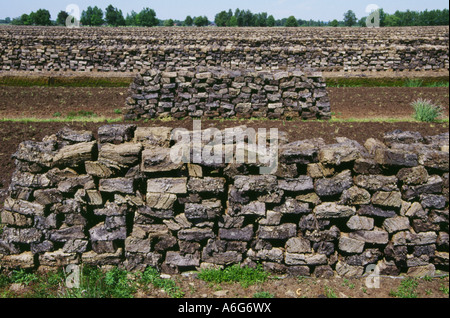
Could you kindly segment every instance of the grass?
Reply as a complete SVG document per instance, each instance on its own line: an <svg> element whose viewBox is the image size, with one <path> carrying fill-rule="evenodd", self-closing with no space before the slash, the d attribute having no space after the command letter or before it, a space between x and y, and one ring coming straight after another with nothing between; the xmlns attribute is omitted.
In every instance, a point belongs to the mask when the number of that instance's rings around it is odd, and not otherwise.
<svg viewBox="0 0 450 318"><path fill-rule="evenodd" d="M443 115L443 111L442 107L438 105L434 105L431 101L432 100L418 99L411 104L415 112L414 117L414 119L423 122L436 122L438 118L442 116Z"/></svg>
<svg viewBox="0 0 450 318"><path fill-rule="evenodd" d="M342 286L347 287L350 289L354 289L355 288L355 284L350 282L350 280L346 279L344 279L342 285Z"/></svg>
<svg viewBox="0 0 450 318"><path fill-rule="evenodd" d="M269 292L263 291L261 292L256 292L253 296L253 298L257 298L261 299L266 298L274 298L275 296L275 295Z"/></svg>
<svg viewBox="0 0 450 318"><path fill-rule="evenodd" d="M141 282L147 285L150 284L157 288L163 289L171 298L184 298L184 292L176 284L173 280L161 278L159 273L156 269L149 267L142 274L140 278Z"/></svg>
<svg viewBox="0 0 450 318"><path fill-rule="evenodd" d="M87 119L100 117L98 115L91 111L86 111L82 110L77 112L71 111L67 114L66 118L70 120L82 120L86 118Z"/></svg>
<svg viewBox="0 0 450 318"><path fill-rule="evenodd" d="M239 283L244 289L252 285L265 282L269 278L270 274L262 269L262 266L258 266L255 268L246 267L242 267L239 265L233 265L222 270L218 269L204 269L199 272L198 278L207 282L218 284L223 283Z"/></svg>
<svg viewBox="0 0 450 318"><path fill-rule="evenodd" d="M53 118L37 118L33 117L15 118L0 118L0 122L36 123L39 122L57 123L72 122L82 122L99 123L103 122L112 123L122 122L123 118L111 118L95 115L96 116L80 115L76 113L71 113L64 117L58 112L53 114ZM307 122L332 123L368 123L372 122L389 123L409 122L413 123L421 121L414 118L391 118L387 117L367 118L348 118L344 119L334 117L329 120L311 120ZM164 118L166 119L146 119L141 122L146 123L150 121L154 121L171 122L176 120L174 119ZM437 119L433 122L444 124L450 122L449 117ZM227 121L233 121L237 122L248 121L248 119L227 119ZM261 119L262 122L268 119ZM180 121L183 119L175 119ZM258 120L253 119L254 122ZM303 122L300 119L299 122Z"/></svg>
<svg viewBox="0 0 450 318"><path fill-rule="evenodd" d="M370 78L327 78L326 81L328 87L342 88L349 87L449 87L449 81L448 77L431 77L429 78L425 77L420 79L414 78Z"/></svg>
<svg viewBox="0 0 450 318"><path fill-rule="evenodd" d="M436 83L431 83L424 86L426 87L447 87L448 89L449 85L449 82L434 82Z"/></svg>
<svg viewBox="0 0 450 318"><path fill-rule="evenodd" d="M122 77L106 77L84 76L76 76L72 77L62 76L61 77L55 76L47 77L49 76L12 76L6 75L4 76L0 76L0 86L6 86L29 87L35 86L42 87L129 87L133 79L134 78Z"/></svg>
<svg viewBox="0 0 450 318"><path fill-rule="evenodd" d="M445 284L441 284L440 289L439 287L439 291L440 291L444 294L448 296L449 294L449 287L444 285Z"/></svg>
<svg viewBox="0 0 450 318"><path fill-rule="evenodd" d="M326 297L331 299L336 298L338 298L336 294L332 288L328 286L326 286L324 287L325 291L325 295Z"/></svg>
<svg viewBox="0 0 450 318"><path fill-rule="evenodd" d="M391 290L389 294L391 296L397 298L416 298L418 297L417 292L417 288L419 284L419 282L414 278L405 278L401 283L397 290Z"/></svg>
<svg viewBox="0 0 450 318"><path fill-rule="evenodd" d="M423 87L423 80L419 79L406 79L403 85L405 87Z"/></svg>
<svg viewBox="0 0 450 318"><path fill-rule="evenodd" d="M22 284L26 286L31 285L29 284L38 280L38 276L34 273L30 273L22 269L17 271L13 271L11 277L11 282L13 283Z"/></svg>
<svg viewBox="0 0 450 318"><path fill-rule="evenodd" d="M75 288L67 288L65 282L67 275L62 269L44 274L39 274L24 270L14 271L10 273L0 273L0 297L42 298L107 298L120 299L133 298L139 288L145 290L149 290L149 285L162 289L172 298L180 298L184 297L184 293L176 284L173 280L160 278L159 272L152 268L148 268L144 273L131 273L117 267L114 267L106 272L99 268L85 265L81 267L80 276L79 287ZM19 284L23 286L23 292L16 294L8 289L9 284Z"/></svg>
<svg viewBox="0 0 450 318"><path fill-rule="evenodd" d="M49 87L129 87L134 77L116 77L112 76L104 77L88 76L90 75L73 77L61 76L15 76L5 75L0 77L0 86L9 86L28 87L32 86ZM449 78L443 77L425 77L420 79L390 78L365 78L361 77L355 78L326 78L327 87L418 87L449 87Z"/></svg>
<svg viewBox="0 0 450 318"><path fill-rule="evenodd" d="M109 118L101 116L93 117L73 116L69 117L40 118L31 117L21 118L0 118L0 122L7 122L30 123L35 123L39 122L48 123L55 123L74 122L78 121L79 122L85 122L100 123L102 122L113 123L122 121L122 118Z"/></svg>

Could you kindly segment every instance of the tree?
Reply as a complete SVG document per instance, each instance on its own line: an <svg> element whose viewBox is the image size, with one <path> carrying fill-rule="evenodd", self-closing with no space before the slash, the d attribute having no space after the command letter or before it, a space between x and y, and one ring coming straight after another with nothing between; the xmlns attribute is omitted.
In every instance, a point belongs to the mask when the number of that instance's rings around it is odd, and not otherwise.
<svg viewBox="0 0 450 318"><path fill-rule="evenodd" d="M22 14L21 16L12 20L12 24L15 25L29 25L31 24L30 17L28 14Z"/></svg>
<svg viewBox="0 0 450 318"><path fill-rule="evenodd" d="M216 15L215 18L215 24L219 27L223 27L227 26L228 23L230 18L227 11L222 11Z"/></svg>
<svg viewBox="0 0 450 318"><path fill-rule="evenodd" d="M256 15L255 16L255 26L261 27L265 27L267 26L268 14L265 12L261 13L260 13Z"/></svg>
<svg viewBox="0 0 450 318"><path fill-rule="evenodd" d="M144 8L138 15L138 21L140 26L151 27L158 26L159 22L157 18L156 17L156 12L152 9L148 8Z"/></svg>
<svg viewBox="0 0 450 318"><path fill-rule="evenodd" d="M191 26L193 25L193 21L192 17L188 15L185 20L184 23L185 26Z"/></svg>
<svg viewBox="0 0 450 318"><path fill-rule="evenodd" d="M127 14L127 16L125 20L125 24L128 26L137 26L139 25L138 18L138 14L134 11L132 9L131 14Z"/></svg>
<svg viewBox="0 0 450 318"><path fill-rule="evenodd" d="M65 25L66 23L66 21L69 15L66 11L60 11L57 16L56 24L59 25Z"/></svg>
<svg viewBox="0 0 450 318"><path fill-rule="evenodd" d="M126 25L126 22L123 16L123 15L122 11L116 8L111 5L110 5L106 8L105 17L106 23L109 25L117 27L118 26L122 26Z"/></svg>
<svg viewBox="0 0 450 318"><path fill-rule="evenodd" d="M379 10L380 26L381 27L382 27L386 26L385 22L387 15L384 10L385 9L380 8Z"/></svg>
<svg viewBox="0 0 450 318"><path fill-rule="evenodd" d="M285 26L288 27L298 27L298 23L297 19L293 16L290 16L287 20Z"/></svg>
<svg viewBox="0 0 450 318"><path fill-rule="evenodd" d="M48 26L52 25L51 19L50 21L51 16L49 11L45 9L40 9L35 12L30 13L30 17L29 15L30 20L30 24L32 24L42 26Z"/></svg>
<svg viewBox="0 0 450 318"><path fill-rule="evenodd" d="M345 26L350 27L351 27L357 23L357 20L356 15L351 9L344 14L344 22Z"/></svg>
<svg viewBox="0 0 450 318"><path fill-rule="evenodd" d="M101 9L96 6L93 9L93 14L91 18L91 25L96 26L100 26L104 24L103 13L102 9Z"/></svg>
<svg viewBox="0 0 450 318"><path fill-rule="evenodd" d="M244 26L243 15L241 13L244 11L241 11L238 7L235 11L235 12L234 16L236 17L238 26L240 27Z"/></svg>
<svg viewBox="0 0 450 318"><path fill-rule="evenodd" d="M274 19L273 15L270 15L267 20L267 26L270 27L274 27L276 23L275 18Z"/></svg>
<svg viewBox="0 0 450 318"><path fill-rule="evenodd" d="M338 27L339 25L339 23L337 19L333 19L335 20L331 21L329 25L332 27Z"/></svg>
<svg viewBox="0 0 450 318"><path fill-rule="evenodd" d="M90 5L86 10L82 12L81 18L80 22L84 25L97 26L101 26L105 22L103 19L103 12L101 9L96 6L93 9Z"/></svg>
<svg viewBox="0 0 450 318"><path fill-rule="evenodd" d="M234 16L232 16L228 22L227 26L230 27L236 27L238 26L238 22L236 17Z"/></svg>
<svg viewBox="0 0 450 318"><path fill-rule="evenodd" d="M384 26L392 27L396 27L400 25L400 18L395 15L387 15L385 19L384 20Z"/></svg>
<svg viewBox="0 0 450 318"><path fill-rule="evenodd" d="M194 23L197 27L201 27L206 26L209 24L209 21L207 17L205 16L199 16L194 19Z"/></svg>
<svg viewBox="0 0 450 318"><path fill-rule="evenodd" d="M173 27L174 25L174 20L172 19L167 19L169 20L165 20L163 25L165 26L163 27Z"/></svg>
<svg viewBox="0 0 450 318"><path fill-rule="evenodd" d="M248 27L255 26L255 22L253 13L249 10L245 10L247 11L241 11L242 18L243 24L243 26Z"/></svg>
<svg viewBox="0 0 450 318"><path fill-rule="evenodd" d="M363 17L358 21L358 25L361 27L366 27L367 25L366 23L367 17Z"/></svg>

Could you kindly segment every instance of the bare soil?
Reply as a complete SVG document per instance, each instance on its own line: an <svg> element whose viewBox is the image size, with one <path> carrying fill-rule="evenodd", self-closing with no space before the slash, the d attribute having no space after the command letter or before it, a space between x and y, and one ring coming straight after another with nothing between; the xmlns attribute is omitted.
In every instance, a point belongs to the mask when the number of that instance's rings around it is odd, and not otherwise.
<svg viewBox="0 0 450 318"><path fill-rule="evenodd" d="M414 112L411 103L418 99L422 99L429 100L436 105L441 105L447 118L449 114L449 88L441 87L420 87L416 88L404 87L355 87L333 88L328 88L331 104L331 109L335 117L341 119L357 118L358 119L362 118L385 119L389 118L402 119L410 119Z"/></svg>
<svg viewBox="0 0 450 318"><path fill-rule="evenodd" d="M106 118L121 118L121 114L117 112L124 106L128 92L128 88L101 88L69 87L28 87L0 86L0 118L50 118L65 117L71 113L77 113L81 111L90 112ZM417 88L399 87L351 87L335 88L328 88L331 101L331 109L335 118L342 119L356 118L379 119L387 118L396 119L410 119L413 113L411 102L420 98L430 100L434 103L443 107L445 115L449 115L449 88L443 87L421 87Z"/></svg>

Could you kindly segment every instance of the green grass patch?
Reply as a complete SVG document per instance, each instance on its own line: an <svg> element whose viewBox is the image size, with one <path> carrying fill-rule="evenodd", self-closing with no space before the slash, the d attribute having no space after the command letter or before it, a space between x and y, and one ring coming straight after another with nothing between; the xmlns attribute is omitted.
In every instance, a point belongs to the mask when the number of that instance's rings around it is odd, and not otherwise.
<svg viewBox="0 0 450 318"><path fill-rule="evenodd" d="M52 76L14 76L6 75L0 77L0 86L7 86L30 87L34 86L45 87L129 87L133 79L128 77L109 77L69 76L64 77Z"/></svg>
<svg viewBox="0 0 450 318"><path fill-rule="evenodd" d="M165 279L161 278L159 273L155 268L148 267L142 274L140 278L140 282L146 285L150 284L157 288L162 289L172 298L183 298L185 294L184 293L179 286L177 286L175 281L169 279Z"/></svg>
<svg viewBox="0 0 450 318"><path fill-rule="evenodd" d="M86 111L82 110L77 112L71 111L67 114L66 119L71 120L80 120L94 118L100 117L98 115L91 111Z"/></svg>
<svg viewBox="0 0 450 318"><path fill-rule="evenodd" d="M448 88L449 86L449 82L434 82L436 83L431 83L426 85L425 87L444 87Z"/></svg>
<svg viewBox="0 0 450 318"><path fill-rule="evenodd" d="M415 101L410 105L413 107L415 113L414 115L414 119L415 119L422 122L436 122L443 114L443 110L441 106L433 104L431 100L419 99Z"/></svg>
<svg viewBox="0 0 450 318"><path fill-rule="evenodd" d="M405 87L423 87L423 80L419 79L406 79L403 85Z"/></svg>
<svg viewBox="0 0 450 318"><path fill-rule="evenodd" d="M274 298L275 296L275 295L271 293L266 291L261 291L263 292L256 292L253 296L253 298L261 299L265 299Z"/></svg>
<svg viewBox="0 0 450 318"><path fill-rule="evenodd" d="M325 295L326 297L331 299L336 298L338 298L336 294L332 288L328 286L325 286Z"/></svg>
<svg viewBox="0 0 450 318"><path fill-rule="evenodd" d="M92 117L76 116L60 117L56 116L53 118L37 118L33 117L19 118L0 118L0 122L6 122L29 123L56 123L75 122L98 123L104 122L108 123L112 123L121 122L123 118L108 118L100 116Z"/></svg>
<svg viewBox="0 0 450 318"><path fill-rule="evenodd" d="M134 281L129 277L127 272L118 268L114 268L106 272L97 267L83 266L80 272L80 284L78 288L73 288L71 289L67 288L58 297L65 298L132 298L137 289Z"/></svg>
<svg viewBox="0 0 450 318"><path fill-rule="evenodd" d="M401 283L397 290L391 290L389 294L391 296L397 298L416 298L418 297L417 292L417 288L419 284L419 282L414 278L405 278Z"/></svg>
<svg viewBox="0 0 450 318"><path fill-rule="evenodd" d="M372 118L348 118L344 119L338 118L332 118L331 120L327 121L320 121L318 122L341 123L369 123L373 122L384 123L397 123L406 122L415 123L420 122L420 121L414 118L383 118L376 117ZM433 122L435 123L440 124L446 124L450 122L449 118L443 118L441 119L437 119Z"/></svg>
<svg viewBox="0 0 450 318"><path fill-rule="evenodd" d="M440 291L444 294L448 296L449 294L449 287L444 285L445 284L441 284L440 289L439 287L439 291Z"/></svg>
<svg viewBox="0 0 450 318"><path fill-rule="evenodd" d="M335 87L339 88L346 87L449 87L449 77L434 77L412 78L384 78L354 77L352 78L327 78L326 81L328 87Z"/></svg>
<svg viewBox="0 0 450 318"><path fill-rule="evenodd" d="M17 271L13 271L11 275L11 282L13 283L22 284L28 286L29 284L38 280L38 276L34 273L28 272L22 269Z"/></svg>
<svg viewBox="0 0 450 318"><path fill-rule="evenodd" d="M220 284L221 283L239 283L242 287L246 288L252 285L265 282L270 275L268 272L264 271L261 265L259 265L255 268L247 267L242 267L239 265L233 265L222 270L218 269L205 269L201 270L198 276L200 279L210 283Z"/></svg>

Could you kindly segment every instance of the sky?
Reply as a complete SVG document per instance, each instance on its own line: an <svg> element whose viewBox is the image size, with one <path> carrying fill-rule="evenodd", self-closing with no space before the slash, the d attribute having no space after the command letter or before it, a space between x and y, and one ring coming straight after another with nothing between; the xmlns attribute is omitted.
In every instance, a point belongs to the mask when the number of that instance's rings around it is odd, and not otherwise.
<svg viewBox="0 0 450 318"><path fill-rule="evenodd" d="M184 20L187 15L196 16L205 15L213 22L215 14L223 10L240 8L241 9L250 9L253 13L266 12L277 19L286 18L292 15L299 19L329 21L335 19L342 20L345 12L352 9L359 18L367 15L365 11L368 5L375 4L382 8L388 13L393 13L397 10L404 11L408 9L418 11L449 8L449 0L345 0L237 0L131 0L18 0L11 2L7 0L0 0L0 19L8 17L15 18L24 13L29 13L41 8L49 10L54 21L59 11L64 10L70 4L76 4L82 12L89 6L97 6L104 9L110 4L122 10L125 15L133 10L139 12L142 8L147 7L154 9L159 19L169 19Z"/></svg>

